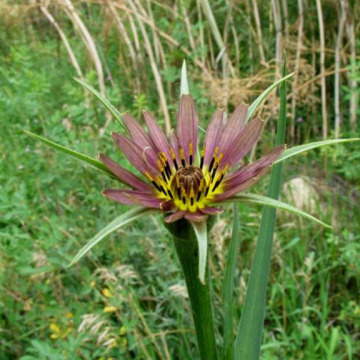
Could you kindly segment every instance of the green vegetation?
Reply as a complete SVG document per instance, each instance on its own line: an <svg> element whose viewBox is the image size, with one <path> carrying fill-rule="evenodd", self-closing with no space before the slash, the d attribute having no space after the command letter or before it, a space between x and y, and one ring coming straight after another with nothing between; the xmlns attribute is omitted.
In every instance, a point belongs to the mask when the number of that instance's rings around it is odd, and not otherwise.
<svg viewBox="0 0 360 360"><path fill-rule="evenodd" d="M108 154L130 169L129 164L115 147L110 136L111 131L124 131L118 122L109 118L101 104L71 78L78 76L57 33L39 8L19 1L3 1L0 25L0 259L0 359L198 359L195 336L183 278L171 239L158 215L139 220L111 235L71 268L67 266L80 248L95 234L128 208L101 197L101 189L118 184L114 180L33 140L22 131L29 130L92 157L101 152ZM261 359L356 359L360 351L360 223L359 219L360 151L358 142L312 150L283 163L283 184L300 175L311 178L318 194L312 214L335 228L328 229L305 219L279 212L275 234ZM270 60L275 57L275 29L267 15L262 17L265 57L269 66L261 66L257 48L247 53L249 37L255 34L245 26L249 9L243 4L237 4L232 11L233 25L238 33L240 53L238 63L235 47L230 46L229 56L237 73L228 77L233 92L225 103L222 94L224 79L220 60L216 71L210 55L219 53L216 43L207 43L186 55L180 46L170 45L161 37L166 62L158 61L172 125L179 92L179 70L184 57L188 58L191 91L197 102L200 121L206 126L216 106L228 106L230 111L238 100L250 103L275 79L275 69ZM133 16L140 40L139 71L134 70L126 45L119 35L113 15L103 2L72 2L95 38L104 71L107 98L122 112L127 110L139 119L144 106L152 111L165 126L164 114L139 25ZM302 85L318 74L308 70L313 53L303 51L298 80L300 96L296 104L296 117L288 116L296 131L287 133L288 142L295 144L321 140L322 126L320 83L306 87L308 97L304 97ZM240 317L261 216L261 206L239 203L239 249L233 301L235 331ZM228 211L221 215L212 231L209 255L214 293L215 319L219 335L223 322L221 313L222 283L231 234L232 206L228 204ZM99 90L98 75L82 41L60 3L48 8L68 37L87 82ZM168 12L175 7L149 1L157 26L183 46L192 49L182 17L171 18ZM344 75L341 90L342 122L341 137L358 137L352 122L350 107L354 89L350 80L359 78L356 61L352 61L349 83ZM267 122L254 156L264 153L275 144L274 125L278 115L278 105L274 99L264 103L261 114ZM196 40L203 25L206 35L210 31L206 19L198 20L196 3L184 1ZM335 4L329 3L323 9L331 37L327 38L327 47L335 46L337 20L332 11ZM332 79L327 78L327 99L330 139L335 116ZM213 8L219 27L224 30L228 8L221 1ZM304 31L310 40L312 31L318 41L317 25L306 18ZM290 4L288 23L296 24L298 16L296 4ZM263 74L247 94L241 79L254 81L255 74ZM206 72L194 62L205 58L206 70L214 71L210 80L202 77ZM269 176L257 185L256 192L265 196L269 181ZM295 51L288 49L288 72L294 71ZM334 56L327 56L326 68L333 69ZM127 29L131 30L127 17L117 8ZM270 5L261 5L263 13L270 13ZM154 34L147 28L154 49ZM294 204L292 196L280 198ZM294 198L305 196L302 189ZM304 121L294 122L300 116Z"/></svg>

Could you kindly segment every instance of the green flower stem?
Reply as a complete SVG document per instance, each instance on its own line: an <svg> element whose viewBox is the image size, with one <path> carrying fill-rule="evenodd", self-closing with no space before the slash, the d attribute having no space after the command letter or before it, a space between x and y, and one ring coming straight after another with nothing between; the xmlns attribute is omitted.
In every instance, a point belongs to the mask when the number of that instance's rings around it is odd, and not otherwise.
<svg viewBox="0 0 360 360"><path fill-rule="evenodd" d="M182 267L190 300L197 338L200 355L201 360L217 360L217 355L214 328L213 325L213 315L211 299L211 292L209 280L209 273L208 262L205 277L205 285L202 285L198 277L199 273L199 267L198 246L196 236L190 223L186 220L180 220L166 226L172 235L176 251Z"/></svg>

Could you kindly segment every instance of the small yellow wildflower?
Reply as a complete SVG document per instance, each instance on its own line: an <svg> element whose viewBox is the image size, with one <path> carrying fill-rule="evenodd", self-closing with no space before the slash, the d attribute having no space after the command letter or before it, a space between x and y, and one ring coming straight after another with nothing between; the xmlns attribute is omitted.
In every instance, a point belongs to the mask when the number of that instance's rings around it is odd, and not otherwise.
<svg viewBox="0 0 360 360"><path fill-rule="evenodd" d="M107 313L114 312L118 309L116 307L112 306L109 306L105 307L103 311L105 312L103 313Z"/></svg>
<svg viewBox="0 0 360 360"><path fill-rule="evenodd" d="M108 288L104 288L103 291L102 290L104 296L108 298L112 297L112 294Z"/></svg>

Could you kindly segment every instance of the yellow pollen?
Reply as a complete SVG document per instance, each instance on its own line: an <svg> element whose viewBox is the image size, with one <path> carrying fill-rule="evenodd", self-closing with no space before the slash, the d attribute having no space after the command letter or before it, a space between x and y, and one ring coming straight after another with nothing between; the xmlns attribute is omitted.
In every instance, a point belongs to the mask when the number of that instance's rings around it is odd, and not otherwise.
<svg viewBox="0 0 360 360"><path fill-rule="evenodd" d="M146 172L144 173L147 179L152 182L153 180L153 179L149 173L150 172Z"/></svg>
<svg viewBox="0 0 360 360"><path fill-rule="evenodd" d="M229 165L226 165L222 172L223 174L224 176L227 171L229 167Z"/></svg>
<svg viewBox="0 0 360 360"><path fill-rule="evenodd" d="M203 147L201 154L202 157L205 155L206 147Z"/></svg>
<svg viewBox="0 0 360 360"><path fill-rule="evenodd" d="M182 197L186 197L186 192L184 187L181 187L181 195Z"/></svg>
<svg viewBox="0 0 360 360"><path fill-rule="evenodd" d="M170 154L173 161L176 157L174 150L171 148L170 149Z"/></svg>
<svg viewBox="0 0 360 360"><path fill-rule="evenodd" d="M176 177L176 184L177 188L180 188L180 182L178 174Z"/></svg>
<svg viewBox="0 0 360 360"><path fill-rule="evenodd" d="M181 148L180 151L180 156L181 160L184 160L185 158L185 154L184 149Z"/></svg>
<svg viewBox="0 0 360 360"><path fill-rule="evenodd" d="M191 141L189 144L189 155L193 155L193 145Z"/></svg>
<svg viewBox="0 0 360 360"><path fill-rule="evenodd" d="M204 185L204 179L201 179L199 187L199 188L200 193L203 189Z"/></svg>
<svg viewBox="0 0 360 360"><path fill-rule="evenodd" d="M217 155L219 151L219 146L217 146L214 151L213 157L216 158Z"/></svg>
<svg viewBox="0 0 360 360"><path fill-rule="evenodd" d="M158 159L157 162L157 164L159 168L159 169L161 173L164 169L164 167L161 161Z"/></svg>
<svg viewBox="0 0 360 360"><path fill-rule="evenodd" d="M195 194L194 191L193 186L190 191L190 197L193 198Z"/></svg>
<svg viewBox="0 0 360 360"><path fill-rule="evenodd" d="M216 159L216 163L219 164L220 164L224 156L224 153L221 153L219 157Z"/></svg>

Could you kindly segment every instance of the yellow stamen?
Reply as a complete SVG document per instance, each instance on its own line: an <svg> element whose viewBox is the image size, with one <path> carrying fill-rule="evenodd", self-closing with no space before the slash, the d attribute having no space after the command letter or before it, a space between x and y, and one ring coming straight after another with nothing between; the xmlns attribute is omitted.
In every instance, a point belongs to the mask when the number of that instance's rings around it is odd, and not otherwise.
<svg viewBox="0 0 360 360"><path fill-rule="evenodd" d="M199 191L200 193L203 189L204 185L204 179L201 179L199 187Z"/></svg>
<svg viewBox="0 0 360 360"><path fill-rule="evenodd" d="M219 164L220 164L224 156L224 153L221 153L219 157L216 159L216 163Z"/></svg>
<svg viewBox="0 0 360 360"><path fill-rule="evenodd" d="M180 151L180 158L181 160L185 160L185 154L184 149L181 148Z"/></svg>
<svg viewBox="0 0 360 360"><path fill-rule="evenodd" d="M185 153L183 148L181 148L180 151L180 157L182 166L185 167L186 164L185 159Z"/></svg>
<svg viewBox="0 0 360 360"><path fill-rule="evenodd" d="M167 157L165 152L163 152L159 154L161 155L164 162L168 161L167 160Z"/></svg>
<svg viewBox="0 0 360 360"><path fill-rule="evenodd" d="M161 160L158 159L157 162L157 164L159 168L159 169L161 173L164 169L164 167L161 161Z"/></svg>
<svg viewBox="0 0 360 360"><path fill-rule="evenodd" d="M149 173L150 172L145 172L144 174L149 181L152 182L153 180L153 179Z"/></svg>
<svg viewBox="0 0 360 360"><path fill-rule="evenodd" d="M176 157L174 150L171 148L170 149L170 154L173 161Z"/></svg>
<svg viewBox="0 0 360 360"><path fill-rule="evenodd" d="M181 187L181 193L182 197L186 197L186 192L184 187Z"/></svg>
<svg viewBox="0 0 360 360"><path fill-rule="evenodd" d="M191 184L190 197L191 198L193 198L195 194L194 192L193 183Z"/></svg>

